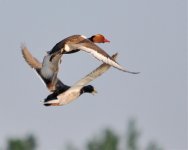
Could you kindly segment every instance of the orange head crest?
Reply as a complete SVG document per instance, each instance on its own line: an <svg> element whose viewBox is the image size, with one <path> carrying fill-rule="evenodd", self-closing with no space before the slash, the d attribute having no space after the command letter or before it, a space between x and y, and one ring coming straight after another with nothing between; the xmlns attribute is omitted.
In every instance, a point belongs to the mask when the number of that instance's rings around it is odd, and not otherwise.
<svg viewBox="0 0 188 150"><path fill-rule="evenodd" d="M111 42L109 40L105 38L102 34L98 34L94 35L89 38L88 39L95 43L102 43Z"/></svg>

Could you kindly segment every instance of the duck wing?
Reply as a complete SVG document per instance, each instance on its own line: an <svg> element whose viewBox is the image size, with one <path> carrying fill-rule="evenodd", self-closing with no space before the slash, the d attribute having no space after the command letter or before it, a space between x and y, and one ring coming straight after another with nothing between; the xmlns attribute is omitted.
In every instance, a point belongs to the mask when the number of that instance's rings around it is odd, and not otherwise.
<svg viewBox="0 0 188 150"><path fill-rule="evenodd" d="M119 64L114 60L102 49L98 46L92 42L86 39L88 41L86 42L82 42L77 44L69 43L68 45L68 43L64 46L68 46L71 49L79 49L92 54L95 58L99 60L116 68L125 72L127 72L133 74L137 74L140 72L135 72L129 71ZM89 45L88 43L89 41Z"/></svg>
<svg viewBox="0 0 188 150"><path fill-rule="evenodd" d="M42 63L41 63L34 57L32 55L29 51L27 47L24 45L21 46L21 51L24 58L27 63L31 68L38 69L42 68Z"/></svg>
<svg viewBox="0 0 188 150"><path fill-rule="evenodd" d="M77 82L66 91L61 93L58 95L56 95L56 101L55 99L54 103L58 101L59 99L59 101L64 100L65 96L69 94L69 96L71 92L73 95L78 94L79 89L80 89L85 86L90 82L94 80L95 79L100 76L108 70L111 66L105 63L103 63L103 64L99 66L99 67L95 69L83 78ZM113 55L112 58L115 60L118 54L117 53ZM72 92L75 91L77 92L73 94Z"/></svg>
<svg viewBox="0 0 188 150"><path fill-rule="evenodd" d="M97 68L91 72L83 78L74 84L72 87L79 86L84 86L95 79L100 76L108 70L111 66L105 63L102 64ZM118 54L119 53L117 53L113 55L112 58L113 59L115 60Z"/></svg>
<svg viewBox="0 0 188 150"><path fill-rule="evenodd" d="M25 45L22 45L21 47L21 51L24 58L28 65L35 70L36 73L44 84L46 87L48 83L49 85L49 82L53 82L46 79L42 76L40 72L42 67L42 63L40 62L33 56ZM69 88L71 87L69 86L64 84L61 80L57 78L56 88L56 92L59 91L63 92L65 91Z"/></svg>
<svg viewBox="0 0 188 150"><path fill-rule="evenodd" d="M55 104L59 105L62 101L67 104L74 100L74 99L80 95L80 89L90 82L92 81L107 71L111 66L105 63L104 63L90 73L80 80L74 84L74 85L64 92L60 93L55 92L49 95L48 96L44 101L44 105L47 106L55 105ZM112 58L115 60L117 56L117 53L113 55ZM75 97L74 98L70 98L71 97ZM68 98L66 97L70 97Z"/></svg>

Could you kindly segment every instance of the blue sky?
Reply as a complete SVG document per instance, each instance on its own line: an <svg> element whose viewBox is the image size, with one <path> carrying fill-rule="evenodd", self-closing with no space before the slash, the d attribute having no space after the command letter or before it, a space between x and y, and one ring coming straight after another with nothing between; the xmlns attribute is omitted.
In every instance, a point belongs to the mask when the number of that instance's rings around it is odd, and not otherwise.
<svg viewBox="0 0 188 150"><path fill-rule="evenodd" d="M31 132L37 135L40 141L40 150L60 149L65 142L70 141L81 147L87 139L94 134L99 132L108 125L121 134L125 131L125 126L128 120L133 117L137 119L139 126L143 133L141 143L142 146L151 139L157 140L166 150L187 150L187 90L186 33L186 1L172 0L161 0L155 1L141 0L125 0L109 1L105 0L101 1L97 0L91 2L86 0L74 1L68 0L62 1L58 0L52 1L29 1L19 0L15 1L5 0L0 0L0 41L1 57L0 62L2 66L1 71L1 97L0 116L1 120L0 137L0 145L5 146L6 139L13 136L23 136ZM83 95L77 100L69 105L61 107L45 107L40 104L40 100L44 99L47 96L48 92L32 70L27 65L24 61L20 52L20 44L24 42L33 54L41 61L46 51L50 50L57 42L68 36L75 34L82 34L88 37L98 33L104 34L112 43L99 45L110 54L117 52L119 53L118 62L127 68L132 71L141 71L140 75L133 75L125 73L113 68L92 83L98 91L98 94L94 96L87 94ZM96 60L86 53L82 52L72 55L67 55L63 57L59 77L67 84L73 84L100 64L100 62Z"/></svg>

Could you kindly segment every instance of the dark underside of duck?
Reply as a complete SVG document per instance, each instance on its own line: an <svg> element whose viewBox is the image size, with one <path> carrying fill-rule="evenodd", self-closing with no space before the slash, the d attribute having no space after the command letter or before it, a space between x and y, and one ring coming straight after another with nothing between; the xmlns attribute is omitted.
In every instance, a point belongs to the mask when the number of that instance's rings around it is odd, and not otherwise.
<svg viewBox="0 0 188 150"><path fill-rule="evenodd" d="M59 80L58 79L56 86L56 90L51 94L46 97L48 98L45 98L44 102L48 102L52 100L57 99L57 96L62 93L66 91L71 87L69 86L64 84ZM46 106L50 106L52 104L43 104Z"/></svg>

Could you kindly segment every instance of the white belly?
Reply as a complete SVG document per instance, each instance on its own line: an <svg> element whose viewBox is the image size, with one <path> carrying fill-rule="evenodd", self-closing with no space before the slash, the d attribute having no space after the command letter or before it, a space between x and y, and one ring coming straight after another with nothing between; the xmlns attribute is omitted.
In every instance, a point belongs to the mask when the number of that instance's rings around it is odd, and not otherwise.
<svg viewBox="0 0 188 150"><path fill-rule="evenodd" d="M77 99L80 95L80 89L77 89L73 88L75 89L70 89L58 96L60 106L61 105L65 105Z"/></svg>

